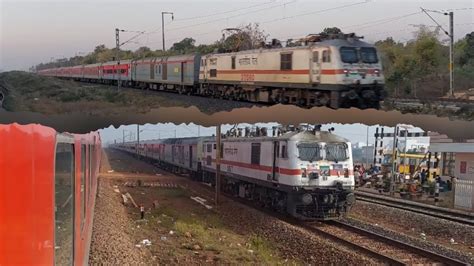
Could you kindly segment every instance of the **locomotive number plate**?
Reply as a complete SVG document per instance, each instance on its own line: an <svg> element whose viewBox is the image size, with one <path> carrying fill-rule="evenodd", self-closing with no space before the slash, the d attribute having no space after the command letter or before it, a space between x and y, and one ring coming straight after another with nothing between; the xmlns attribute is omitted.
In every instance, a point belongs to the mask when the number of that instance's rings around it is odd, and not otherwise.
<svg viewBox="0 0 474 266"><path fill-rule="evenodd" d="M255 79L255 74L246 73L242 73L244 74L241 74L241 81L254 81Z"/></svg>

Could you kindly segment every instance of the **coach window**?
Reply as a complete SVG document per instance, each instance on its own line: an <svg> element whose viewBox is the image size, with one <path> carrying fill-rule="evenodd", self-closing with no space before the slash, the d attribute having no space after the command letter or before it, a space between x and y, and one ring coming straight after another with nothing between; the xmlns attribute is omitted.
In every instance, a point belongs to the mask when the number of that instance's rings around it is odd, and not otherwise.
<svg viewBox="0 0 474 266"><path fill-rule="evenodd" d="M212 150L212 144L207 144L207 151L209 154Z"/></svg>
<svg viewBox="0 0 474 266"><path fill-rule="evenodd" d="M313 54L313 62L318 63L319 61L319 53L318 51L314 51Z"/></svg>
<svg viewBox="0 0 474 266"><path fill-rule="evenodd" d="M231 59L231 68L234 69L236 68L236 62L235 64L236 59L235 56L232 56Z"/></svg>
<svg viewBox="0 0 474 266"><path fill-rule="evenodd" d="M66 143L58 143L56 148L55 165L55 193L54 197L55 201L55 233L54 237L55 251L55 264L60 265L72 265L73 261L74 226L73 216L74 204L74 145Z"/></svg>
<svg viewBox="0 0 474 266"><path fill-rule="evenodd" d="M261 145L260 143L252 143L251 150L251 164L260 165L260 161Z"/></svg>
<svg viewBox="0 0 474 266"><path fill-rule="evenodd" d="M292 68L292 53L283 53L279 56L281 56L281 70L291 70Z"/></svg>
<svg viewBox="0 0 474 266"><path fill-rule="evenodd" d="M86 145L82 144L81 147L81 173L80 188L81 200L80 198L81 208L81 215L80 213L81 221L81 231L83 228L85 219L86 207L86 201L85 203L86 197L86 189L85 185L86 175Z"/></svg>
<svg viewBox="0 0 474 266"><path fill-rule="evenodd" d="M224 153L223 155L224 151L223 153L224 149L224 143L221 143L220 150L220 157L221 159L224 157Z"/></svg>
<svg viewBox="0 0 474 266"><path fill-rule="evenodd" d="M329 62L331 61L330 54L329 50L324 50L322 54L322 61L325 62Z"/></svg>

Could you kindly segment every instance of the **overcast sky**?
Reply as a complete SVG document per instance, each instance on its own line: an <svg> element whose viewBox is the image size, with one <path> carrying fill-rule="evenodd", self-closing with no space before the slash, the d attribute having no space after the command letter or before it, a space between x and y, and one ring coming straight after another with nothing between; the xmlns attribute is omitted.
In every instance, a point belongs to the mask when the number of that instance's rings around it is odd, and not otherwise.
<svg viewBox="0 0 474 266"><path fill-rule="evenodd" d="M92 0L80 1L76 0L48 1L0 0L0 70L27 69L34 64L90 52L100 43L112 48L115 44L115 27L131 31L148 31L135 42L127 43L123 49L135 49L141 46L148 46L154 49L161 49L161 11L174 12L174 21L168 16L165 23L167 46L186 37L193 37L198 43L211 43L220 38L222 29L258 21L271 38L285 40L290 37L300 37L310 33L318 33L325 27L338 26L346 32L352 31L364 36L370 42L392 36L397 40L406 41L413 37L414 27L409 24L435 25L426 15L421 13L419 7L436 10L455 9L455 38L460 38L473 29L473 0L440 1L416 0L395 1L391 0L343 0L321 1L297 0L247 0L235 1L225 0L203 1L178 0L170 1L142 1ZM448 17L440 14L431 14L447 29ZM133 36L134 32L125 32L120 35L123 41Z"/></svg>

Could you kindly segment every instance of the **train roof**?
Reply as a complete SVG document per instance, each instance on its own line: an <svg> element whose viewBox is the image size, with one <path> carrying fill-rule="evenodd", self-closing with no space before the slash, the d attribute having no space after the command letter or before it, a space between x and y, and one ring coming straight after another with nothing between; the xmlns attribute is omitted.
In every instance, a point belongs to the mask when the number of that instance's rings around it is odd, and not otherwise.
<svg viewBox="0 0 474 266"><path fill-rule="evenodd" d="M262 48L258 49L246 50L236 52L224 53L212 53L204 55L202 57L215 56L220 56L235 55L252 53L271 52L281 52L299 50L305 50L312 47L321 47L331 46L340 47L344 46L357 47L375 47L371 44L355 38L353 39L334 39L317 42L310 43L309 45L299 46L286 47L276 48Z"/></svg>
<svg viewBox="0 0 474 266"><path fill-rule="evenodd" d="M231 137L223 138L222 142L223 141L228 142L247 142L250 140L262 141L285 140L301 141L306 142L304 141L311 142L349 142L349 140L335 134L325 131L315 131L317 132L309 131L291 131L293 132L288 132L284 134L277 137L270 136L248 137ZM215 141L213 137L206 141Z"/></svg>

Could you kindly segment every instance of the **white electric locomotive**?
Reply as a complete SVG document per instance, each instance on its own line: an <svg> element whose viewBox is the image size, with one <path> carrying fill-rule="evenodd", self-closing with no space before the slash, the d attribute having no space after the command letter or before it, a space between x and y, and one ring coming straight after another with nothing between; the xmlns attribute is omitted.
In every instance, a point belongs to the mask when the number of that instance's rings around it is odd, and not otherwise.
<svg viewBox="0 0 474 266"><path fill-rule="evenodd" d="M222 188L226 193L257 202L264 206L300 219L334 219L346 214L355 201L354 190L355 183L350 142L330 132L325 131L294 129L274 130L274 136L267 136L265 129L260 129L255 132L236 130L223 136L220 155L220 167L223 180ZM115 145L116 148L135 154L139 154L142 158L155 161L161 166L174 172L189 173L193 179L215 184L217 145L214 137L197 137L144 141L137 147L137 143L127 143Z"/></svg>

